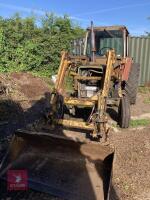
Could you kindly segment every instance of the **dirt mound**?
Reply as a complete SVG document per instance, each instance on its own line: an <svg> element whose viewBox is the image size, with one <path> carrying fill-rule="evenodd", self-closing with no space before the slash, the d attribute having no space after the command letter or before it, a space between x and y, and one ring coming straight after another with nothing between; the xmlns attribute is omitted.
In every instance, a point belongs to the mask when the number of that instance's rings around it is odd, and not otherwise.
<svg viewBox="0 0 150 200"><path fill-rule="evenodd" d="M10 74L0 74L0 136L3 135L8 135L18 128L22 128L28 124L32 123L36 120L40 118L41 114L48 105L49 103L49 97L50 91L49 86L42 78L36 77L29 73L14 73Z"/></svg>
<svg viewBox="0 0 150 200"><path fill-rule="evenodd" d="M24 94L26 97L30 98L34 98L38 96L42 95L47 92L49 91L49 87L48 86L43 79L42 79L38 77L36 77L29 73L14 73L10 75L10 79L11 77L15 83L20 87L18 88L20 92Z"/></svg>

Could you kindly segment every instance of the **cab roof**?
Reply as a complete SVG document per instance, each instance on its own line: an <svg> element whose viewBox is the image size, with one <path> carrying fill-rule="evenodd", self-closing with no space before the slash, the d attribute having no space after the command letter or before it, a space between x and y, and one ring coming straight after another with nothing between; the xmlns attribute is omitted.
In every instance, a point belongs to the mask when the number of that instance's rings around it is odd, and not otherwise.
<svg viewBox="0 0 150 200"><path fill-rule="evenodd" d="M127 26L120 25L118 26L106 26L94 27L92 28L96 31L106 31L104 30L109 31L113 31L117 30L118 32L118 30L123 31L125 29L129 35L129 33L126 27ZM87 30L91 30L91 27L88 27Z"/></svg>

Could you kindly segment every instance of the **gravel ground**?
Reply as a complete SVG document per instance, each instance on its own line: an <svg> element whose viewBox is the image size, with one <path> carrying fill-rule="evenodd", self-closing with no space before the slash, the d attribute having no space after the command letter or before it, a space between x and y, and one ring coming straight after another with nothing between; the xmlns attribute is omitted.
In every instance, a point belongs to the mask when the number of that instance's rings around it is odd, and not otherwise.
<svg viewBox="0 0 150 200"><path fill-rule="evenodd" d="M111 189L112 195L112 199L117 200L115 199L124 200L150 200L150 165L149 161L150 153L150 132L149 130L150 126L146 128L141 130L130 130L126 131L116 132L111 135L111 141L114 145L116 149L113 172L112 188Z"/></svg>
<svg viewBox="0 0 150 200"><path fill-rule="evenodd" d="M137 98L136 104L131 106L131 114L134 118L134 116L145 115L146 113L150 113L150 89L148 92L143 94L144 93L138 93Z"/></svg>

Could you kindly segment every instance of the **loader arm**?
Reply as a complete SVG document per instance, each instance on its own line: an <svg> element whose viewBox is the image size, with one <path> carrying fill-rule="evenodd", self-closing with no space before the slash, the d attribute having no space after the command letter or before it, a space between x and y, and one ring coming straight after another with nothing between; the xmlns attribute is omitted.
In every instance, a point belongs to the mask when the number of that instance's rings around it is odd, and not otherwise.
<svg viewBox="0 0 150 200"><path fill-rule="evenodd" d="M63 89L64 91L64 81L67 74L67 70L70 64L70 61L68 61L68 56L67 52L63 51L61 55L61 60L58 71L56 83L55 88L56 91L61 93L62 91Z"/></svg>
<svg viewBox="0 0 150 200"><path fill-rule="evenodd" d="M113 50L109 50L107 53L107 62L105 75L104 82L102 90L102 92L103 93L99 94L98 107L98 109L100 113L100 116L104 115L106 110L105 106L106 104L106 100L108 96L109 92L111 78L113 70L113 64L114 64L116 60L115 55L115 51Z"/></svg>
<svg viewBox="0 0 150 200"><path fill-rule="evenodd" d="M95 125L94 135L96 135L96 132L100 132L101 136L105 142L107 140L107 136L108 130L106 125L108 120L107 119L106 109L107 107L107 100L109 93L111 79L113 71L113 66L116 60L115 51L113 50L109 50L107 53L107 62L105 74L104 81L103 85L102 92L98 94L98 117L97 121L101 122L96 124L98 125L96 127Z"/></svg>

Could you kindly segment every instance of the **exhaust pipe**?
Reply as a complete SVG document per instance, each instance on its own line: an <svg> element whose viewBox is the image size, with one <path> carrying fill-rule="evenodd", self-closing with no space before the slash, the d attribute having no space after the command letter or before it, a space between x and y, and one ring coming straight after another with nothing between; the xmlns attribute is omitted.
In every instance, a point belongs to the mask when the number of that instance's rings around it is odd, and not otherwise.
<svg viewBox="0 0 150 200"><path fill-rule="evenodd" d="M92 50L91 48L92 52L92 59L91 57L92 62L95 62L95 51L96 53L95 44L95 35L94 30L93 21L91 21L91 44Z"/></svg>

